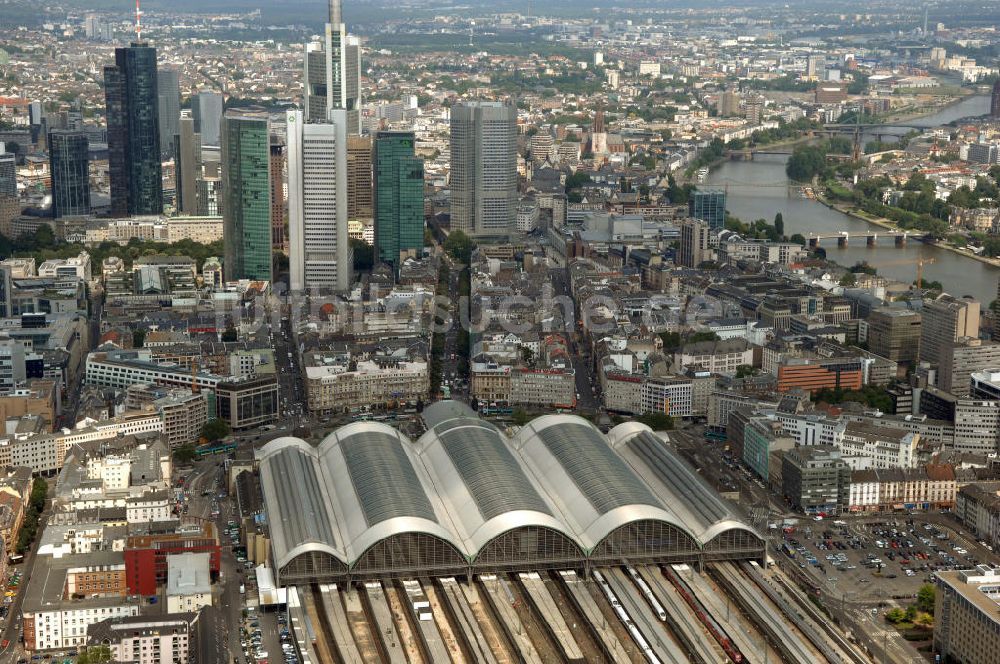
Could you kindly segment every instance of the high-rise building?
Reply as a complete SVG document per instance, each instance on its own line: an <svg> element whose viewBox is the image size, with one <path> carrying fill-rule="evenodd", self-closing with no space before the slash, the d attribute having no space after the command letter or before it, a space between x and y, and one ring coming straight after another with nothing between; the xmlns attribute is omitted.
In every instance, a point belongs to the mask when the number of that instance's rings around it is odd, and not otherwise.
<svg viewBox="0 0 1000 664"><path fill-rule="evenodd" d="M942 347L941 358L937 376L937 387L958 397L968 397L970 393L971 377L973 373L983 368L1000 366L1000 343L965 337L946 344Z"/></svg>
<svg viewBox="0 0 1000 664"><path fill-rule="evenodd" d="M711 229L724 229L726 208L726 192L722 190L696 190L691 193L689 200L689 216L696 219L700 219L708 223Z"/></svg>
<svg viewBox="0 0 1000 664"><path fill-rule="evenodd" d="M866 319L868 348L872 353L899 363L915 364L918 358L921 335L921 316L918 312L907 309L883 308L873 310Z"/></svg>
<svg viewBox="0 0 1000 664"><path fill-rule="evenodd" d="M270 157L269 124L267 116L231 111L224 116L222 126L222 184L225 249L224 271L228 280L250 279L271 281L272 262L270 215Z"/></svg>
<svg viewBox="0 0 1000 664"><path fill-rule="evenodd" d="M376 255L379 261L392 265L397 273L403 259L414 255L423 245L424 219L424 165L422 159L415 156L413 132L379 132L375 136L373 166L374 178L374 210Z"/></svg>
<svg viewBox="0 0 1000 664"><path fill-rule="evenodd" d="M696 219L688 219L681 222L681 236L680 243L677 253L677 265L695 268L704 261L709 260L710 254L709 246L710 228L706 222Z"/></svg>
<svg viewBox="0 0 1000 664"><path fill-rule="evenodd" d="M106 66L104 70L109 159L109 174L111 182L111 213L116 216L146 215L161 214L163 206L159 114L156 50L145 43L134 43L129 47L115 49L115 65Z"/></svg>
<svg viewBox="0 0 1000 664"><path fill-rule="evenodd" d="M361 105L360 82L360 43L357 38L347 35L346 26L342 20L340 0L329 0L329 22L325 24L324 40L307 45L304 63L305 97L304 102L306 122L323 122L330 118L331 111L340 109L347 111L348 135L360 135L360 109Z"/></svg>
<svg viewBox="0 0 1000 664"><path fill-rule="evenodd" d="M49 133L50 153L50 169L52 184L52 205L55 218L70 216L86 215L90 213L89 156L89 144L85 132L76 130L54 130Z"/></svg>
<svg viewBox="0 0 1000 664"><path fill-rule="evenodd" d="M500 102L462 102L452 107L450 123L450 155L451 229L477 236L505 236L515 228L518 201L517 182L516 111L513 106Z"/></svg>
<svg viewBox="0 0 1000 664"><path fill-rule="evenodd" d="M344 291L350 288L352 266L347 227L347 111L334 109L329 123L305 123L301 110L289 110L286 116L287 138L289 231L290 288L294 291L312 290L329 291Z"/></svg>
<svg viewBox="0 0 1000 664"><path fill-rule="evenodd" d="M825 57L821 54L811 54L807 56L806 69L806 76L810 78L814 78L818 77L821 71L825 66Z"/></svg>
<svg viewBox="0 0 1000 664"><path fill-rule="evenodd" d="M725 90L719 96L717 108L720 117L732 117L740 114L740 96L738 92L734 90Z"/></svg>
<svg viewBox="0 0 1000 664"><path fill-rule="evenodd" d="M991 108L990 115L994 118L1000 118L1000 79L994 83L992 88L991 101Z"/></svg>
<svg viewBox="0 0 1000 664"><path fill-rule="evenodd" d="M271 227L272 247L273 251L284 251L286 218L285 207L286 203L285 194L285 172L286 152L282 137L272 134L270 150L271 190Z"/></svg>
<svg viewBox="0 0 1000 664"><path fill-rule="evenodd" d="M16 153L11 152L6 152L3 143L0 143L0 196L17 197L17 191Z"/></svg>
<svg viewBox="0 0 1000 664"><path fill-rule="evenodd" d="M372 141L370 136L348 136L347 158L348 178L348 220L367 220L373 218Z"/></svg>
<svg viewBox="0 0 1000 664"><path fill-rule="evenodd" d="M191 98L194 121L194 132L201 134L202 145L215 146L220 146L221 125L224 109L224 100L222 95L216 92L202 91Z"/></svg>
<svg viewBox="0 0 1000 664"><path fill-rule="evenodd" d="M175 173L177 208L182 215L196 215L198 210L197 180L202 176L201 157L201 138L194 128L194 119L190 111L184 111L179 120L179 132L175 138Z"/></svg>
<svg viewBox="0 0 1000 664"><path fill-rule="evenodd" d="M971 297L955 298L947 294L943 294L934 300L926 302L922 309L922 324L919 359L940 366L942 353L947 346L963 337L978 338L980 309L980 303Z"/></svg>
<svg viewBox="0 0 1000 664"><path fill-rule="evenodd" d="M175 68L164 68L157 71L159 130L161 150L168 156L172 151L174 136L179 133L180 100L179 73Z"/></svg>

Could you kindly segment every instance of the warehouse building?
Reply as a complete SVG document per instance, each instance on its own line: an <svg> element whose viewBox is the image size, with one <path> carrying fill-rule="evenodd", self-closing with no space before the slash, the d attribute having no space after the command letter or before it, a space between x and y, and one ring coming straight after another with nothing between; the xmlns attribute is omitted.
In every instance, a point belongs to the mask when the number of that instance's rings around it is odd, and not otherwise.
<svg viewBox="0 0 1000 664"><path fill-rule="evenodd" d="M374 422L358 422L340 428L315 447L297 438L276 438L258 451L267 520L279 585L421 575L468 575L489 570L530 570L616 564L624 558L648 562L695 562L707 559L763 559L764 540L659 437L642 424L624 423L605 436L588 421L572 415L553 415L536 418L510 439L461 403L446 401L429 406L422 414L428 431L415 443L393 428Z"/></svg>

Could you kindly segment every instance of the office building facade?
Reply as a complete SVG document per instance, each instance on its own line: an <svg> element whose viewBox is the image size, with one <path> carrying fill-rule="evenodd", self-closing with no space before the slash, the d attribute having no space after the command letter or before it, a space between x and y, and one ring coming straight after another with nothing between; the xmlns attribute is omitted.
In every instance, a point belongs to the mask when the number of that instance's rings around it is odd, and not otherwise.
<svg viewBox="0 0 1000 664"><path fill-rule="evenodd" d="M714 230L723 229L725 224L726 202L726 193L722 190L697 190L690 193L688 215L693 218L703 220Z"/></svg>
<svg viewBox="0 0 1000 664"><path fill-rule="evenodd" d="M284 180L286 156L284 144L276 141L273 135L270 148L271 194L271 227L272 249L276 251L285 251L286 206Z"/></svg>
<svg viewBox="0 0 1000 664"><path fill-rule="evenodd" d="M203 145L214 146L220 146L221 134L221 126L224 110L224 100L221 94L214 92L203 91L192 97L192 113L194 120L194 131L200 135Z"/></svg>
<svg viewBox="0 0 1000 664"><path fill-rule="evenodd" d="M109 175L111 183L111 211L114 216L153 215L162 213L163 203L159 114L159 93L157 73L156 49L144 43L134 43L128 47L115 49L115 65L106 66L104 71L109 163Z"/></svg>
<svg viewBox="0 0 1000 664"><path fill-rule="evenodd" d="M161 150L168 156L172 148L174 138L179 132L180 102L179 75L178 70L171 68L165 68L157 71L159 130Z"/></svg>
<svg viewBox="0 0 1000 664"><path fill-rule="evenodd" d="M270 154L269 123L266 115L255 115L233 112L224 116L222 127L222 179L225 255L224 270L228 280L250 279L270 281L272 265L270 214Z"/></svg>
<svg viewBox="0 0 1000 664"><path fill-rule="evenodd" d="M397 273L402 260L406 257L415 255L423 245L424 217L424 161L414 155L415 138L413 132L380 132L375 136L373 157L375 243L378 260L391 265Z"/></svg>
<svg viewBox="0 0 1000 664"><path fill-rule="evenodd" d="M333 110L345 110L348 135L360 135L360 111L361 105L360 82L360 43L358 39L347 34L342 18L340 0L329 0L329 21L325 26L323 42L315 42L307 45L304 62L305 93L304 97L305 117L308 122L323 122L329 120Z"/></svg>
<svg viewBox="0 0 1000 664"><path fill-rule="evenodd" d="M348 136L347 157L348 179L348 220L370 220L373 216L373 192L372 141L371 136Z"/></svg>
<svg viewBox="0 0 1000 664"><path fill-rule="evenodd" d="M515 227L518 203L517 181L516 110L513 106L499 102L466 102L452 106L450 124L450 155L451 228L475 236L507 236Z"/></svg>
<svg viewBox="0 0 1000 664"><path fill-rule="evenodd" d="M16 160L16 155L12 152L5 152L3 144L0 142L0 196L13 197L17 197Z"/></svg>
<svg viewBox="0 0 1000 664"><path fill-rule="evenodd" d="M201 155L201 135L195 131L195 122L191 112L185 111L178 121L178 135L174 137L175 155L175 171L176 205L179 212L184 215L196 215L198 211L198 179L202 176Z"/></svg>
<svg viewBox="0 0 1000 664"><path fill-rule="evenodd" d="M676 263L681 266L694 268L711 257L709 246L710 228L706 222L696 219L688 219L681 222L681 238L678 250Z"/></svg>
<svg viewBox="0 0 1000 664"><path fill-rule="evenodd" d="M332 123L306 123L300 110L289 110L286 116L287 135L290 287L292 291L319 289L325 291L343 291L349 288L351 281L351 255L347 230L347 165L346 146L347 112L340 110L332 111Z"/></svg>
<svg viewBox="0 0 1000 664"><path fill-rule="evenodd" d="M925 303L921 311L922 321L919 359L940 366L942 353L951 344L964 337L978 338L980 310L980 303L971 297L955 298L947 294L943 294L936 299Z"/></svg>
<svg viewBox="0 0 1000 664"><path fill-rule="evenodd" d="M871 352L896 362L915 364L919 355L922 319L919 313L906 309L890 309L886 308L873 310L866 320L868 348Z"/></svg>
<svg viewBox="0 0 1000 664"><path fill-rule="evenodd" d="M52 200L54 218L84 215L90 214L89 149L88 140L84 132L73 130L54 130L49 133L50 151L50 169L52 184Z"/></svg>

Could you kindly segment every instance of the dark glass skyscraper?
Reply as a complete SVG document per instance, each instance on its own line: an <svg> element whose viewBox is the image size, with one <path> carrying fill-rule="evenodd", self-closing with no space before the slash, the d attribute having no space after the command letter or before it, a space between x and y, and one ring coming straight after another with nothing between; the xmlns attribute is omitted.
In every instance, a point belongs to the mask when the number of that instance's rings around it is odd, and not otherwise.
<svg viewBox="0 0 1000 664"><path fill-rule="evenodd" d="M689 200L689 216L707 222L712 229L724 229L726 208L726 193L722 190L696 190L691 193Z"/></svg>
<svg viewBox="0 0 1000 664"><path fill-rule="evenodd" d="M50 166L52 185L53 212L55 218L90 214L89 157L89 144L85 132L76 130L52 130L49 135L50 155Z"/></svg>
<svg viewBox="0 0 1000 664"><path fill-rule="evenodd" d="M375 244L378 260L392 265L398 273L402 255L419 250L423 245L424 217L423 209L424 175L423 160L415 156L414 148L415 140L413 132L386 131L377 133L374 142L374 155L373 160Z"/></svg>
<svg viewBox="0 0 1000 664"><path fill-rule="evenodd" d="M144 43L134 43L129 47L115 49L115 64L104 69L109 153L109 171L111 182L111 212L116 216L162 214L162 191L161 152L159 129L159 94L157 78L156 50Z"/></svg>

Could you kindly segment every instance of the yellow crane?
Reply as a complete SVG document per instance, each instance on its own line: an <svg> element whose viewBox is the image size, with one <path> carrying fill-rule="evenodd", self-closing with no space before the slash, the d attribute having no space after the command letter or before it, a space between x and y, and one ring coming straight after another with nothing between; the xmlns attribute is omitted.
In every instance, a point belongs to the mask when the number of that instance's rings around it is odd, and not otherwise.
<svg viewBox="0 0 1000 664"><path fill-rule="evenodd" d="M916 264L916 288L921 290L922 286L923 265L936 263L936 259L932 257L919 256L916 260L908 259L897 260L880 263L880 266L886 266L909 265Z"/></svg>

